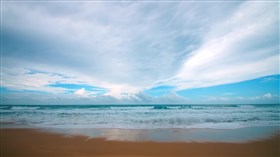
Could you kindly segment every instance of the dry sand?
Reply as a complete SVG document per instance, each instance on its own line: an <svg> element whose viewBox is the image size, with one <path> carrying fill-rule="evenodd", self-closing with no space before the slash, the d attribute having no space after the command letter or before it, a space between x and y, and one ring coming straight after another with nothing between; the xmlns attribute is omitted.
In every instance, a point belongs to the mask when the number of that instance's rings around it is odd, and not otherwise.
<svg viewBox="0 0 280 157"><path fill-rule="evenodd" d="M53 134L30 129L1 129L1 157L7 157L12 156L16 157L41 156L55 157L56 156L65 156L70 157L74 156L83 157L87 157L91 156L98 157L107 157L111 156L118 157L122 156L139 157L167 156L186 157L209 157L213 156L226 157L236 156L243 157L280 157L280 134L269 139L261 141L253 141L246 143L232 143L210 142L201 143L193 142L188 143L178 142L167 143L153 142L136 142L114 141L107 141L104 139L89 139L86 137L79 136L71 137L66 137L63 135Z"/></svg>

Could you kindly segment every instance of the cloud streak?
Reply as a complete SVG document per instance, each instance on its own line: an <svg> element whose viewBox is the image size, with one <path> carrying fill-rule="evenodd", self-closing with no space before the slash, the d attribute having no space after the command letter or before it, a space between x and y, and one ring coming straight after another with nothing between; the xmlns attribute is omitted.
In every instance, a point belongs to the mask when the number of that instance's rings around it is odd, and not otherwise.
<svg viewBox="0 0 280 157"><path fill-rule="evenodd" d="M217 29L215 28L207 34L204 44L199 48L193 52L189 58L187 58L181 69L172 81L177 85L178 89L194 88L199 87L204 87L216 85L243 81L263 76L279 73L279 49L278 45L279 37L279 30L275 28L280 25L277 13L279 8L272 3L252 3L248 2L241 5L231 17L221 23L216 25Z"/></svg>

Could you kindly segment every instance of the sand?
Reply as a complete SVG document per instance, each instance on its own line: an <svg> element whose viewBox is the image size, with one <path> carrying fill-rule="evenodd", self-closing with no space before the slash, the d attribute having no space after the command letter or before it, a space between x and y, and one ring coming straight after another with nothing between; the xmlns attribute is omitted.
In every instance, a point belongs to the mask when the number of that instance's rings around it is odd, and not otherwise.
<svg viewBox="0 0 280 157"><path fill-rule="evenodd" d="M144 142L110 141L100 138L89 139L89 138L81 136L71 136L66 137L63 135L44 132L33 129L1 129L1 157L7 157L11 156L15 157L42 156L50 157L61 156L66 156L70 157L74 156L81 157L88 157L92 156L97 157L107 157L111 156L116 157L124 156L137 157L151 157L155 156L162 157L160 156L175 157L209 157L213 156L226 157L236 156L243 157L280 157L280 135L273 136L272 138L260 141L253 141L245 143L206 142L202 143L198 142L188 142L190 143L182 142Z"/></svg>

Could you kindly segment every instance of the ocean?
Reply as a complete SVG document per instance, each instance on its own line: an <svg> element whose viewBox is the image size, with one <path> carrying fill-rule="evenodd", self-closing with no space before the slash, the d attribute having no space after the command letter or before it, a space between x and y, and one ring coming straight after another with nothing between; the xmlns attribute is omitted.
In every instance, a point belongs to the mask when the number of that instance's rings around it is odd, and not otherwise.
<svg viewBox="0 0 280 157"><path fill-rule="evenodd" d="M1 109L0 111L2 128L17 127L55 128L67 129L68 128L100 128L104 129L108 128L127 129L149 129L172 128L192 128L219 129L232 129L248 127L269 126L280 126L280 104L236 105L220 105L210 104L208 105L1 105Z"/></svg>

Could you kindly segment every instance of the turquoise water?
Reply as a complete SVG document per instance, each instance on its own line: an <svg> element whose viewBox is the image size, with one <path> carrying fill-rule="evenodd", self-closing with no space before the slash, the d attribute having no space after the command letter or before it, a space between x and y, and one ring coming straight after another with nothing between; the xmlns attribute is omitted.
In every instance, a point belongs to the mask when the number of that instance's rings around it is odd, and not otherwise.
<svg viewBox="0 0 280 157"><path fill-rule="evenodd" d="M28 127L51 128L108 128L131 129L147 129L170 128L201 128L224 129L232 129L248 127L267 126L279 126L280 122L280 104L268 105L269 104L260 105L220 105L210 104L208 105L1 105L1 111L0 109L2 127Z"/></svg>

